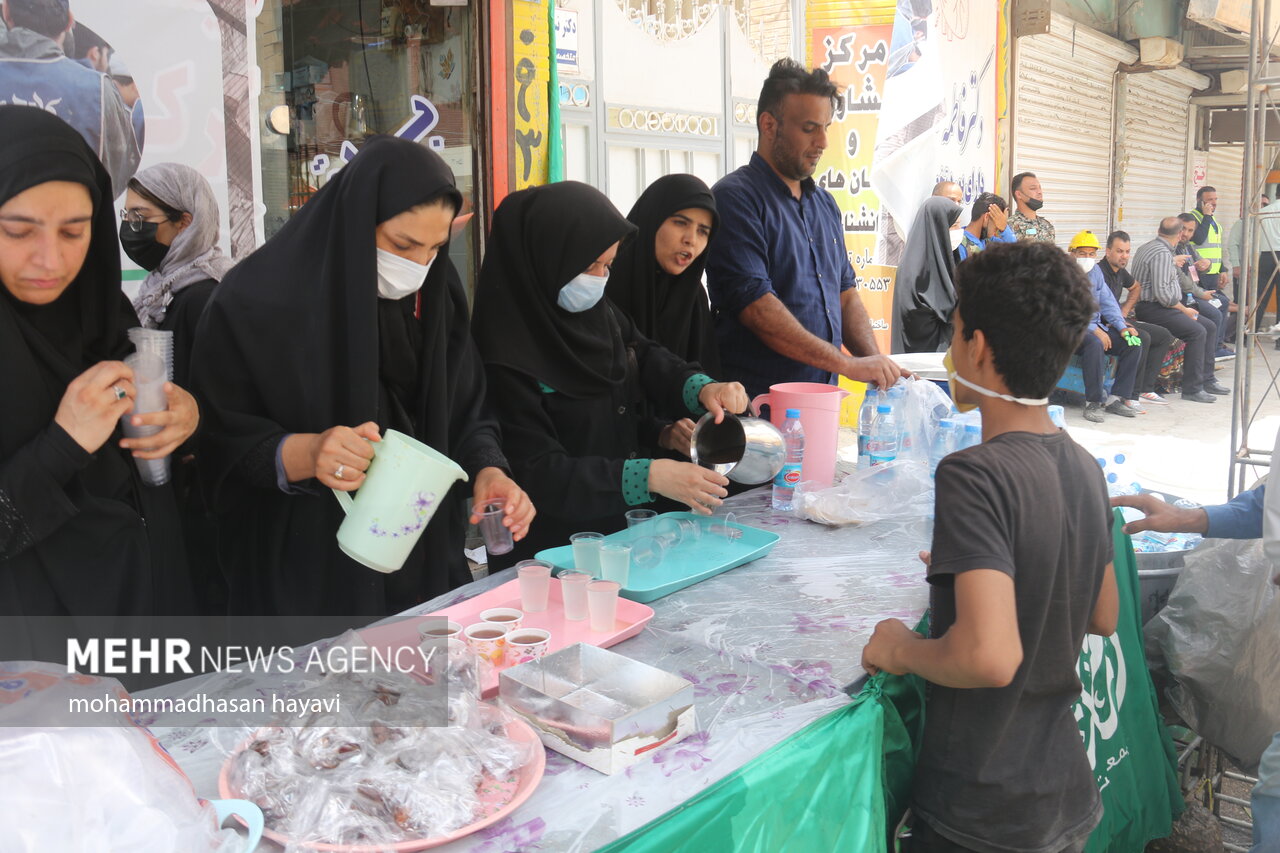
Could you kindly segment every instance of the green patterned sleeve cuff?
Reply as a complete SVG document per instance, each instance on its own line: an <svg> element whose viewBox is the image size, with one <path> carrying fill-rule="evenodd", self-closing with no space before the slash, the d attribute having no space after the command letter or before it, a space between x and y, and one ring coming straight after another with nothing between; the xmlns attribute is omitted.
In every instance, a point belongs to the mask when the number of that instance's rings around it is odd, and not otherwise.
<svg viewBox="0 0 1280 853"><path fill-rule="evenodd" d="M622 478L622 495L625 502L628 506L637 506L650 503L655 499L648 490L648 483L651 459L631 459L624 462Z"/></svg>
<svg viewBox="0 0 1280 853"><path fill-rule="evenodd" d="M688 411L699 417L708 411L699 403L699 395L703 388L710 384L714 384L715 380L704 374L698 373L689 377L686 381L683 388L683 401Z"/></svg>

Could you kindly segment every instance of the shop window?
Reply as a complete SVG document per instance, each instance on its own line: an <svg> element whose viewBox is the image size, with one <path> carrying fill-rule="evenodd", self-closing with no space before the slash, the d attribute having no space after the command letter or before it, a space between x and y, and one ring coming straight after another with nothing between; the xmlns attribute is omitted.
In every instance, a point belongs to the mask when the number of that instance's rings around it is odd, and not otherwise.
<svg viewBox="0 0 1280 853"><path fill-rule="evenodd" d="M261 162L266 234L268 238L322 186L330 171L342 164L344 149L357 148L372 134L398 132L418 116L417 126L403 133L438 151L453 169L467 212L477 207L474 161L477 146L474 59L476 50L471 12L467 6L433 6L424 0L266 0L257 21L257 53L263 84L260 102ZM477 266L472 226L450 245L450 255L465 282L471 283ZM430 106L425 111L411 99L423 98ZM419 134L434 116L435 126Z"/></svg>

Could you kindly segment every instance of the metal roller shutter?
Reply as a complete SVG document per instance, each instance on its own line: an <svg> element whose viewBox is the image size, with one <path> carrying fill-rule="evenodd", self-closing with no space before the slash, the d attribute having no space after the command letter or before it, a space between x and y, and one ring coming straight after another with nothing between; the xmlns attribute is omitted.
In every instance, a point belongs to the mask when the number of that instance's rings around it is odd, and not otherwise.
<svg viewBox="0 0 1280 853"><path fill-rule="evenodd" d="M1013 153L1011 175L1026 171L1036 173L1045 191L1044 214L1054 225L1059 245L1065 248L1073 235L1084 228L1105 234L1109 226L1112 150L1111 131L1115 73L1120 62L1132 63L1138 53L1127 45L1053 13L1049 33L1019 37L1015 49Z"/></svg>
<svg viewBox="0 0 1280 853"><path fill-rule="evenodd" d="M1216 188L1219 197L1218 212L1214 215L1224 231L1224 235L1228 234L1233 223L1239 219L1241 211L1240 198L1242 186L1243 162L1244 150L1243 145L1214 145L1209 148L1207 162L1207 184Z"/></svg>
<svg viewBox="0 0 1280 853"><path fill-rule="evenodd" d="M1119 149L1115 182L1116 226L1130 233L1136 246L1155 237L1160 219L1188 210L1187 197L1190 182L1187 158L1190 127L1190 96L1194 86L1209 82L1186 68L1123 75L1118 93L1120 124L1117 134Z"/></svg>

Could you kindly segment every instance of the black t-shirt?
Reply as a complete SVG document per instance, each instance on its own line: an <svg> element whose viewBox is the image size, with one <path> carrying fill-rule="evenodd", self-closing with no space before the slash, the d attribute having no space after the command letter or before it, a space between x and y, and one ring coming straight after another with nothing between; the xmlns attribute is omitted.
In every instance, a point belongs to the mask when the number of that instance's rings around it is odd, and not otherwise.
<svg viewBox="0 0 1280 853"><path fill-rule="evenodd" d="M1119 304L1124 305L1121 295L1123 290L1133 286L1135 282L1134 278L1127 268L1123 268L1114 271L1105 257L1099 264L1104 280Z"/></svg>
<svg viewBox="0 0 1280 853"><path fill-rule="evenodd" d="M1107 562L1112 561L1111 512L1103 476L1094 459L1061 431L1050 436L1016 431L946 457L937 469L935 521L930 569L933 637L941 637L955 621L954 575L974 569L994 569L1013 577L1023 660L1010 686L993 689L956 689L929 685L925 730L914 781L913 809L941 835L982 853L1054 853L1087 836L1101 817L1101 801L1071 707L1082 691L1076 665Z"/></svg>

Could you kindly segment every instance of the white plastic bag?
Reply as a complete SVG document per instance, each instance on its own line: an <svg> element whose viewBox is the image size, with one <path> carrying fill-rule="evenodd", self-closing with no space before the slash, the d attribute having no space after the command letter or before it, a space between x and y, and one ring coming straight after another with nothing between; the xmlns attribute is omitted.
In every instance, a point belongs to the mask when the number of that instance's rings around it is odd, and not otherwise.
<svg viewBox="0 0 1280 853"><path fill-rule="evenodd" d="M923 518L932 515L934 498L933 482L926 463L912 459L901 459L875 467L856 470L835 486L824 489L817 488L814 482L802 482L797 488L795 499L795 512L803 518L830 525L866 524L884 520Z"/></svg>
<svg viewBox="0 0 1280 853"><path fill-rule="evenodd" d="M3 771L0 775L0 800L9 816L2 847L8 853L239 853L256 848L257 838L251 837L248 844L232 830L220 830L219 808L196 797L190 782L150 733L133 723L126 714L103 707L108 698L128 701L128 695L116 680L68 673L48 663L0 663L0 753L3 757ZM232 813L256 812L256 807L246 803Z"/></svg>

